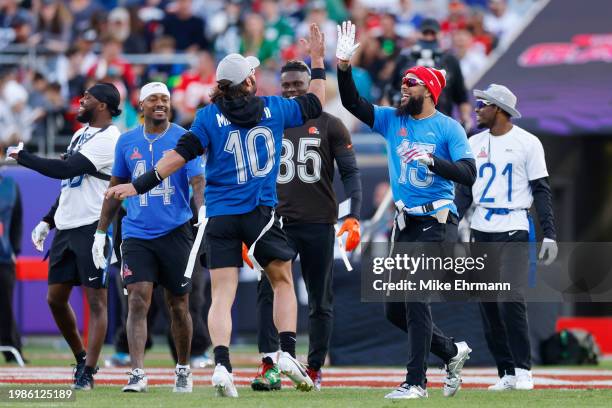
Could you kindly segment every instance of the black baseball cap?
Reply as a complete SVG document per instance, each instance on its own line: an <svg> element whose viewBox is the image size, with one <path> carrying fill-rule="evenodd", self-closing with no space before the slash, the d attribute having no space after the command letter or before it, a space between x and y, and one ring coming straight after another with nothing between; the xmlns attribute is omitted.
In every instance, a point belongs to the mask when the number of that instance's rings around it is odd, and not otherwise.
<svg viewBox="0 0 612 408"><path fill-rule="evenodd" d="M420 26L419 28L421 33L427 31L432 31L436 33L437 33L441 30L439 22L435 19L431 18L427 18L422 21Z"/></svg>
<svg viewBox="0 0 612 408"><path fill-rule="evenodd" d="M121 109L119 109L120 101L120 95L118 90L113 84L109 83L98 83L87 89L88 93L93 96L99 101L106 104L109 111L113 117L121 114Z"/></svg>

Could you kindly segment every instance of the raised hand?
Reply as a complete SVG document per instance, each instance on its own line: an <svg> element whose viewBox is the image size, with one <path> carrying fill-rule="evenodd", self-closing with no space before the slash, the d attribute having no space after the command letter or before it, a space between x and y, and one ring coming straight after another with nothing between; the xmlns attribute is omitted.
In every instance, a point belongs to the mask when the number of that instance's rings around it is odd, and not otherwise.
<svg viewBox="0 0 612 408"><path fill-rule="evenodd" d="M350 20L342 22L342 24L337 26L338 37L336 53L336 57L343 63L349 63L351 58L357 49L360 45L359 43L355 44L356 27Z"/></svg>

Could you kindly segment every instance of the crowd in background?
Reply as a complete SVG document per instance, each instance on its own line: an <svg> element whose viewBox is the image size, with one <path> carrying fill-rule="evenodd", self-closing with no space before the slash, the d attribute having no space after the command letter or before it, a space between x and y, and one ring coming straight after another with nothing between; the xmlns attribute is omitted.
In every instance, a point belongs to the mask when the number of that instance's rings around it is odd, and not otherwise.
<svg viewBox="0 0 612 408"><path fill-rule="evenodd" d="M336 23L350 18L358 27L359 52L354 61L356 82L361 93L375 103L393 104L385 91L392 82L398 56L407 50L419 50L423 36L422 23L432 18L437 21L435 47L457 58L462 74L468 81L483 69L491 52L509 39L520 24L519 17L537 0L222 0L0 0L0 148L21 140L38 147L49 131L70 135L80 125L74 120L80 97L88 86L99 81L112 82L119 88L123 102L123 112L117 123L124 130L138 122L137 102L139 86L150 81L163 81L171 88L175 122L188 126L198 108L209 103L209 92L214 87L216 61L233 52L256 56L262 61L262 69L258 71L258 89L261 94L279 94L279 69L286 60L305 59L307 54L299 40L307 35L309 23L318 23L326 37L327 64L330 74L327 110L346 119L353 131L357 126L341 110L333 74L335 63ZM27 58L28 64L10 64L8 57Z"/></svg>

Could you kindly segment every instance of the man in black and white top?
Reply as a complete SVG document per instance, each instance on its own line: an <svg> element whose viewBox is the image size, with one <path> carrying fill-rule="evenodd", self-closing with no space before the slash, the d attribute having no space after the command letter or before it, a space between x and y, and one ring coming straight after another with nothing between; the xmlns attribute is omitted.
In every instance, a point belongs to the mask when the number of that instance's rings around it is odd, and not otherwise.
<svg viewBox="0 0 612 408"><path fill-rule="evenodd" d="M47 297L50 308L58 327L74 354L77 362L74 377L74 388L88 390L94 387L93 376L107 329L107 271L95 267L91 254L94 236L113 164L115 145L120 135L119 129L112 124L112 117L119 115L120 94L113 84L98 83L87 90L81 99L77 119L86 125L74 134L66 154L60 159L48 159L39 157L23 150L23 144L7 148L7 155L22 165L51 178L61 179L61 193L53 207L32 232L32 241L39 251L43 251L43 244L50 230L55 227L57 231L50 250L50 254ZM89 334L86 352L77 327L75 314L68 301L73 286L83 284L90 309Z"/></svg>
<svg viewBox="0 0 612 408"><path fill-rule="evenodd" d="M461 186L457 190L456 201L460 218L473 202L475 209L471 222L472 238L474 242L496 243L495 251L489 258L489 265L492 259L502 281L515 281L521 285L528 272L529 258L527 245L511 244L529 241L530 221L529 210L534 201L544 236L539 256L546 266L553 262L557 255L556 235L552 205L552 196L548 181L548 174L543 147L537 137L512 123L511 118L520 118L520 113L516 108L517 98L506 86L492 84L485 91L475 90L477 123L479 128L486 130L471 137L469 143L476 158L477 176L472 188ZM504 302L489 301L480 303L485 335L488 346L495 359L500 380L488 389L495 391L515 389L530 390L534 386L531 371L531 352L526 307L522 293L516 291L517 297Z"/></svg>

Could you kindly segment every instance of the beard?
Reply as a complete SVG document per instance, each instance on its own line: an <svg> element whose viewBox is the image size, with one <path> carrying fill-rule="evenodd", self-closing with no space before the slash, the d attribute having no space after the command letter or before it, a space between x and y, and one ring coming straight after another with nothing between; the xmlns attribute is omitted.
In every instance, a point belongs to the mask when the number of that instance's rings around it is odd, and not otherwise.
<svg viewBox="0 0 612 408"><path fill-rule="evenodd" d="M401 103L396 112L396 116L409 116L407 115L413 116L418 115L422 113L424 101L424 96L410 97L406 103Z"/></svg>
<svg viewBox="0 0 612 408"><path fill-rule="evenodd" d="M92 120L93 114L94 113L90 110L86 110L81 113L82 114L77 115L76 119L81 123L88 123Z"/></svg>

